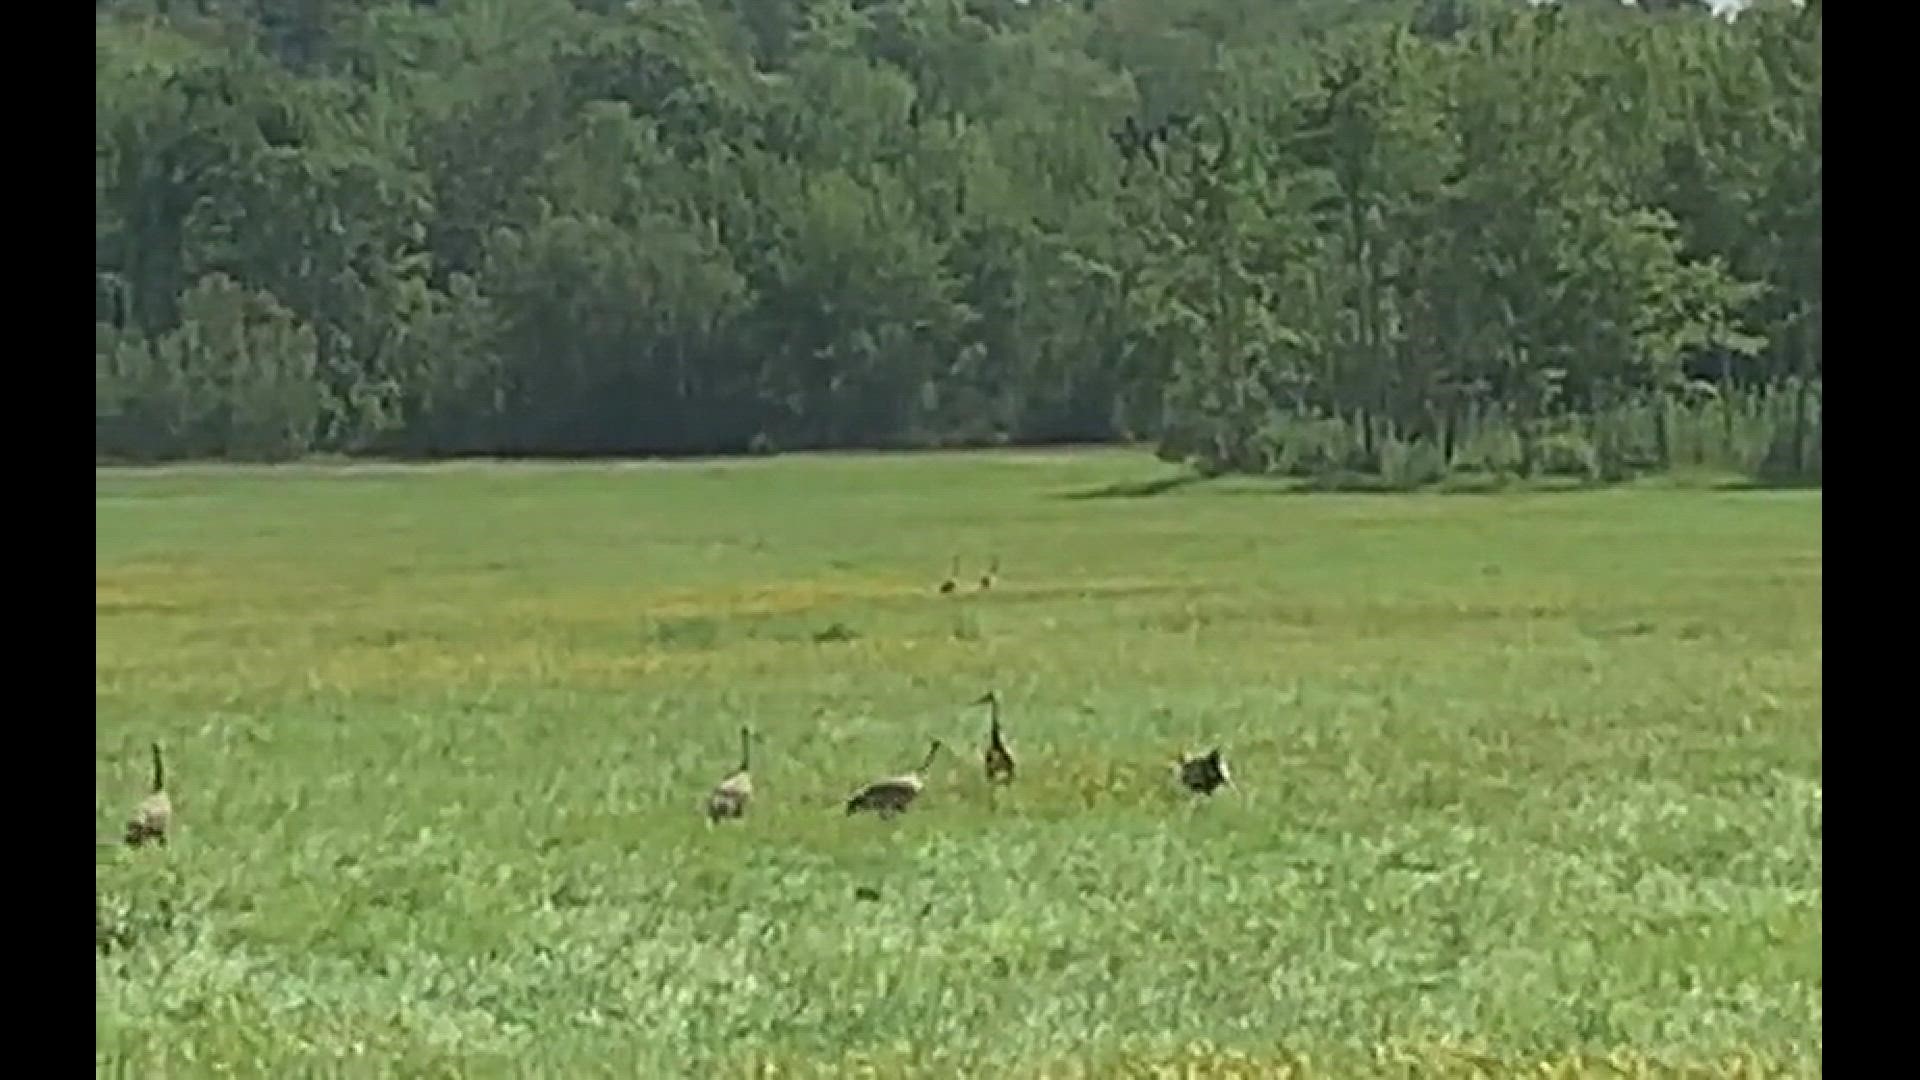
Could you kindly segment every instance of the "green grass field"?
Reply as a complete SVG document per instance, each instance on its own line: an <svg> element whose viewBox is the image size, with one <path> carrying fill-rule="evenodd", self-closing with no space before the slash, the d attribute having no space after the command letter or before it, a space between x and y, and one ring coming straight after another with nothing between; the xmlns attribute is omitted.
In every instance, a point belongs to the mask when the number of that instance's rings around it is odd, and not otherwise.
<svg viewBox="0 0 1920 1080"><path fill-rule="evenodd" d="M147 786L147 741L165 743L178 820L169 848L97 847L97 1072L113 1075L700 1076L1329 1076L1587 1073L1819 1075L1822 1043L1821 495L1633 487L1553 495L1298 495L1238 480L1127 494L1171 470L1140 453L795 457L722 463L96 471L96 833L110 839ZM860 783L917 764L934 736L950 744L918 806L890 823L840 812ZM749 818L710 829L698 809L735 760L741 721L761 731ZM986 688L999 687L1020 780L992 802L980 766ZM1169 762L1219 741L1241 789L1200 800L1177 789ZM956 552L967 572L959 595L934 593ZM988 594L971 582L996 553L1003 576Z"/></svg>

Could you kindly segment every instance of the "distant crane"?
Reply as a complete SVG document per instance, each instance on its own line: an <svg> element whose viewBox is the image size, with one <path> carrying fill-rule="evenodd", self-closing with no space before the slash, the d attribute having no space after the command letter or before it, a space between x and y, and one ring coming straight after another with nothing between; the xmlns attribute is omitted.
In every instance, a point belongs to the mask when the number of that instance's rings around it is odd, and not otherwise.
<svg viewBox="0 0 1920 1080"><path fill-rule="evenodd" d="M919 795L925 786L925 777L933 761L943 747L940 739L934 739L925 760L919 769L903 774L874 781L851 797L846 804L846 812L849 816L862 812L873 812L884 818L889 818L907 809Z"/></svg>
<svg viewBox="0 0 1920 1080"><path fill-rule="evenodd" d="M151 744L153 772L151 793L140 802L126 825L125 840L126 845L137 847L151 840L165 847L173 813L170 798L165 789L165 770L160 744L156 741Z"/></svg>
<svg viewBox="0 0 1920 1080"><path fill-rule="evenodd" d="M1230 772L1219 748L1215 747L1205 754L1185 757L1178 763L1180 782L1191 791L1210 796L1220 788L1234 786Z"/></svg>
<svg viewBox="0 0 1920 1080"><path fill-rule="evenodd" d="M990 709L990 726L988 740L983 757L986 777L990 782L1003 783L1011 782L1015 774L1015 763L1004 741L1000 720L1000 696L997 690L991 690L975 701L975 705L987 705Z"/></svg>
<svg viewBox="0 0 1920 1080"><path fill-rule="evenodd" d="M726 819L738 819L744 816L753 794L750 772L751 734L749 727L743 726L740 730L741 742L741 759L737 770L720 781L709 796L706 811L710 824Z"/></svg>
<svg viewBox="0 0 1920 1080"><path fill-rule="evenodd" d="M996 582L1000 563L996 554L992 559L989 569L979 578L979 586L981 590L990 590Z"/></svg>

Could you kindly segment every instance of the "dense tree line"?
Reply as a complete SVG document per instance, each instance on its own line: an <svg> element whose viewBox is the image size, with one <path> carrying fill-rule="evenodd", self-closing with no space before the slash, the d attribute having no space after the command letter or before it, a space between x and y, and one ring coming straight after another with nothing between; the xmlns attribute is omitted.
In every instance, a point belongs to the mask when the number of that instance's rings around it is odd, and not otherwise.
<svg viewBox="0 0 1920 1080"><path fill-rule="evenodd" d="M125 0L96 5L96 454L107 457L659 452L1148 438L1204 468L1423 481L1461 470L1618 474L1692 461L1778 474L1819 474L1821 4L1752 3L1730 21L1689 2L1465 0L578 0Z"/></svg>

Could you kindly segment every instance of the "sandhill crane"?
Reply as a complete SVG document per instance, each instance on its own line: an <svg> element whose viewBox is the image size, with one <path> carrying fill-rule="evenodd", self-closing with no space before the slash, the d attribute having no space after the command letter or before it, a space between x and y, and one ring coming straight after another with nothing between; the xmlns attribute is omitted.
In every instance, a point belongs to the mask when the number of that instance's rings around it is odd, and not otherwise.
<svg viewBox="0 0 1920 1080"><path fill-rule="evenodd" d="M931 744L928 755L920 768L911 772L878 780L868 785L849 799L846 804L846 812L849 816L864 811L871 811L884 818L889 818L907 809L925 787L925 776L942 746L941 740L935 739Z"/></svg>
<svg viewBox="0 0 1920 1080"><path fill-rule="evenodd" d="M996 582L1000 563L997 555L992 558L989 569L982 575L979 581L980 590L990 590Z"/></svg>
<svg viewBox="0 0 1920 1080"><path fill-rule="evenodd" d="M1180 780L1185 787L1200 794L1211 795L1221 787L1234 785L1220 748L1216 747L1203 755L1184 757L1178 764Z"/></svg>
<svg viewBox="0 0 1920 1080"><path fill-rule="evenodd" d="M125 844L137 847L152 839L165 847L172 816L171 800L164 789L165 779L162 751L158 741L151 744L153 769L152 790L140 803L127 823L125 835Z"/></svg>
<svg viewBox="0 0 1920 1080"><path fill-rule="evenodd" d="M939 587L939 592L943 595L952 594L958 587L959 570L960 560L956 554L952 560L949 574Z"/></svg>
<svg viewBox="0 0 1920 1080"><path fill-rule="evenodd" d="M708 799L706 811L710 824L726 819L743 817L752 798L753 791L750 773L751 731L744 725L740 730L742 755L738 769L717 784Z"/></svg>
<svg viewBox="0 0 1920 1080"><path fill-rule="evenodd" d="M983 756L986 777L991 782L1009 782L1014 778L1015 764L1003 738L1000 721L1000 696L997 690L990 690L984 695L975 701L975 705L987 705L990 710L990 726L987 744Z"/></svg>

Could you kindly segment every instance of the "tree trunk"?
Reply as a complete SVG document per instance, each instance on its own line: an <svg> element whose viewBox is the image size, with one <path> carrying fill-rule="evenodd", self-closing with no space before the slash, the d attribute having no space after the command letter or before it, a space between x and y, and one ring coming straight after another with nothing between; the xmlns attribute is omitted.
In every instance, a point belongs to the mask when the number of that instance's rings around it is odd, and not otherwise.
<svg viewBox="0 0 1920 1080"><path fill-rule="evenodd" d="M1534 420L1535 409L1531 400L1524 397L1512 414L1520 450L1520 473L1523 478L1534 477L1537 460L1536 433Z"/></svg>
<svg viewBox="0 0 1920 1080"><path fill-rule="evenodd" d="M1719 400L1718 404L1722 414L1723 439L1725 446L1724 452L1730 454L1734 443L1733 404L1732 393L1733 385L1731 365L1731 358L1723 352L1721 359L1721 371Z"/></svg>
<svg viewBox="0 0 1920 1080"><path fill-rule="evenodd" d="M1797 374L1796 382L1792 452L1793 467L1796 476L1804 476L1806 471L1806 449L1808 389L1809 385L1807 355L1803 320L1795 329L1793 334L1795 367Z"/></svg>
<svg viewBox="0 0 1920 1080"><path fill-rule="evenodd" d="M1656 455L1662 470L1670 470L1673 464L1673 460L1669 427L1669 415L1671 407L1671 397L1666 394L1658 394L1653 400L1655 428Z"/></svg>
<svg viewBox="0 0 1920 1080"><path fill-rule="evenodd" d="M1797 380L1795 395L1793 447L1792 456L1795 476L1804 476L1806 471L1806 446L1808 387L1808 381L1803 376Z"/></svg>
<svg viewBox="0 0 1920 1080"><path fill-rule="evenodd" d="M1382 438L1372 459L1373 466L1376 472L1385 475L1385 445L1400 438L1399 427L1395 421L1387 387L1383 383L1379 391L1378 407L1382 429Z"/></svg>

